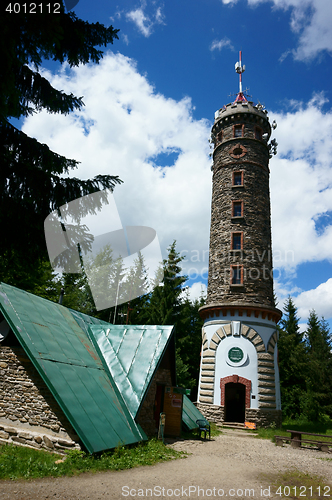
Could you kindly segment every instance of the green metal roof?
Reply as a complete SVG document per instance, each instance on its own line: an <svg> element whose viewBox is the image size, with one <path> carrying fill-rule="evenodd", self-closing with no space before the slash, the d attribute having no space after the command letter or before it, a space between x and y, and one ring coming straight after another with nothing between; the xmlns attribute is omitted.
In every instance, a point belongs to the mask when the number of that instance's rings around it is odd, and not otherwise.
<svg viewBox="0 0 332 500"><path fill-rule="evenodd" d="M111 323L105 322L105 321L98 318L93 317L81 312L68 308L74 318L81 328L91 340L91 333L88 328L92 325L101 325L109 327Z"/></svg>
<svg viewBox="0 0 332 500"><path fill-rule="evenodd" d="M119 443L130 444L147 438L134 421L114 381L103 365L90 339L75 320L69 310L60 305L5 284L0 284L0 309L25 351L87 449L91 453L116 447Z"/></svg>
<svg viewBox="0 0 332 500"><path fill-rule="evenodd" d="M117 385L133 417L137 415L138 411L146 393L148 387L156 370L166 348L173 331L173 326L137 325L109 325L105 326L97 325L90 325L89 329L91 338L100 356L104 361Z"/></svg>
<svg viewBox="0 0 332 500"><path fill-rule="evenodd" d="M206 420L204 416L201 413L186 395L183 395L183 403L182 418L182 422L184 423L188 430L192 430L197 428L196 420L201 419Z"/></svg>

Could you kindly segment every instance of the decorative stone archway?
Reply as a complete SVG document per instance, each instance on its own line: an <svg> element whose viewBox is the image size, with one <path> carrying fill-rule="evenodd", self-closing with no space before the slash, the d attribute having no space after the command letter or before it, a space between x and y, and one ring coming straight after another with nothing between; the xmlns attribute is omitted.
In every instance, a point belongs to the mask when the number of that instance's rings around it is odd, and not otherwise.
<svg viewBox="0 0 332 500"><path fill-rule="evenodd" d="M199 402L213 404L214 398L215 367L217 350L223 339L232 336L232 329L231 322L220 326L214 333L209 343L206 333L203 326L202 333L202 361ZM242 323L240 333L240 337L243 337L250 341L254 346L259 358L260 354L265 353L265 348L264 343L260 335L252 328Z"/></svg>
<svg viewBox="0 0 332 500"><path fill-rule="evenodd" d="M221 378L220 380L221 396L221 406L225 406L225 385L228 383L238 383L243 384L246 388L245 405L245 409L250 408L250 393L252 385L252 383L250 380L239 376L235 374L234 375Z"/></svg>
<svg viewBox="0 0 332 500"><path fill-rule="evenodd" d="M209 342L204 326L202 330L202 363L201 367L199 400L197 403L197 407L203 414L206 418L221 423L225 421L225 386L228 382L235 383L241 383L246 387L245 402L245 421L256 422L257 426L267 427L274 422L279 426L281 423L281 410L277 409L276 392L277 389L275 376L274 353L278 338L277 330L273 332L267 344L266 349L262 338L257 331L247 325L241 323L240 338L245 338L253 344L257 353L258 371L258 408L250 408L252 386L249 385L251 381L237 375L233 375L220 379L221 397L221 401L214 404L215 371L217 352L222 346L223 340L233 335L231 322L218 325Z"/></svg>

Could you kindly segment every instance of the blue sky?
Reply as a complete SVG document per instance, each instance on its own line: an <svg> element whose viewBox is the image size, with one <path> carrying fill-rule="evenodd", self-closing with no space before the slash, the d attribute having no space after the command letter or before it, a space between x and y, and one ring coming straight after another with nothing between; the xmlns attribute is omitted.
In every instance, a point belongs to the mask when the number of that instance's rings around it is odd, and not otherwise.
<svg viewBox="0 0 332 500"><path fill-rule="evenodd" d="M254 102L262 102L279 125L273 135L278 141L278 154L270 161L271 175L272 229L276 292L280 308L289 294L294 298L302 323L306 322L310 310L314 308L318 315L332 321L332 159L331 66L332 40L332 3L328 0L156 0L115 2L108 0L80 0L74 10L79 18L92 22L99 22L120 29L119 39L107 48L102 63L73 69L45 63L43 70L57 88L84 97L85 109L64 117L42 112L26 119L21 128L59 153L82 162L71 175L85 178L100 174L117 174L125 182L113 192L123 225L147 225L157 230L164 258L170 244L176 238L178 250L186 257L185 272L190 274L191 297L196 297L206 289L207 276L211 193L211 161L208 141L215 111L235 98L229 95L238 92L238 76L233 69L241 49L246 70L243 76L243 84Z"/></svg>

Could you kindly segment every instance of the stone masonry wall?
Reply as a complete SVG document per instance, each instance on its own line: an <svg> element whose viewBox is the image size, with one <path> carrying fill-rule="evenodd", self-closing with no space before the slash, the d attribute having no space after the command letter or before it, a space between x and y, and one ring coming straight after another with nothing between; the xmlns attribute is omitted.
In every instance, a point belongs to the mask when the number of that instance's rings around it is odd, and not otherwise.
<svg viewBox="0 0 332 500"><path fill-rule="evenodd" d="M270 126L265 115L251 106L245 111L242 104L229 107L220 120L216 122L212 130L215 141L213 172L213 183L211 215L208 291L207 304L248 304L274 307L271 241L269 174L269 150L264 140L255 138L255 130L259 127L260 132L270 134ZM231 265L242 266L243 285L231 285ZM231 245L233 232L242 234L242 249L234 250ZM233 173L243 171L243 185L233 186ZM234 217L232 213L233 202L242 202L242 215ZM242 125L243 137L234 137L234 129L235 125ZM241 113L237 113L237 108L241 109Z"/></svg>
<svg viewBox="0 0 332 500"><path fill-rule="evenodd" d="M141 426L145 432L148 436L152 436L156 435L156 426L159 424L155 422L154 418L155 400L156 396L157 384L168 386L172 386L172 382L171 373L169 369L159 368L156 373L152 381L145 399L142 405L136 420Z"/></svg>
<svg viewBox="0 0 332 500"><path fill-rule="evenodd" d="M246 409L246 421L255 422L257 427L267 428L272 426L277 428L281 427L282 421L282 410L256 409Z"/></svg>
<svg viewBox="0 0 332 500"><path fill-rule="evenodd" d="M19 347L6 347L0 345L0 443L4 442L61 452L67 449L80 449L79 439L74 430L51 393L26 355L23 349Z"/></svg>
<svg viewBox="0 0 332 500"><path fill-rule="evenodd" d="M222 406L196 402L195 405L197 408L209 422L217 423L218 424L222 424L224 421L224 407Z"/></svg>

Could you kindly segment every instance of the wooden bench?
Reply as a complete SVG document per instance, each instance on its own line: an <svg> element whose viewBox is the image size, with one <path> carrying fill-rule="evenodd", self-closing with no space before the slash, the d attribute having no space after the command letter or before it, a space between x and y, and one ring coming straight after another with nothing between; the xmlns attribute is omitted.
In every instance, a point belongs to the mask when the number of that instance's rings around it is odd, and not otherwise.
<svg viewBox="0 0 332 500"><path fill-rule="evenodd" d="M314 445L321 451L325 452L329 452L331 450L328 448L332 447L332 442L315 439L307 439L301 436L316 436L321 438L323 436L332 440L332 436L313 433L302 432L302 431L287 430L291 435L290 437L286 436L275 436L276 444L277 445L282 447L284 442L290 442L291 446L297 448L301 447L302 443L305 443L309 444Z"/></svg>

